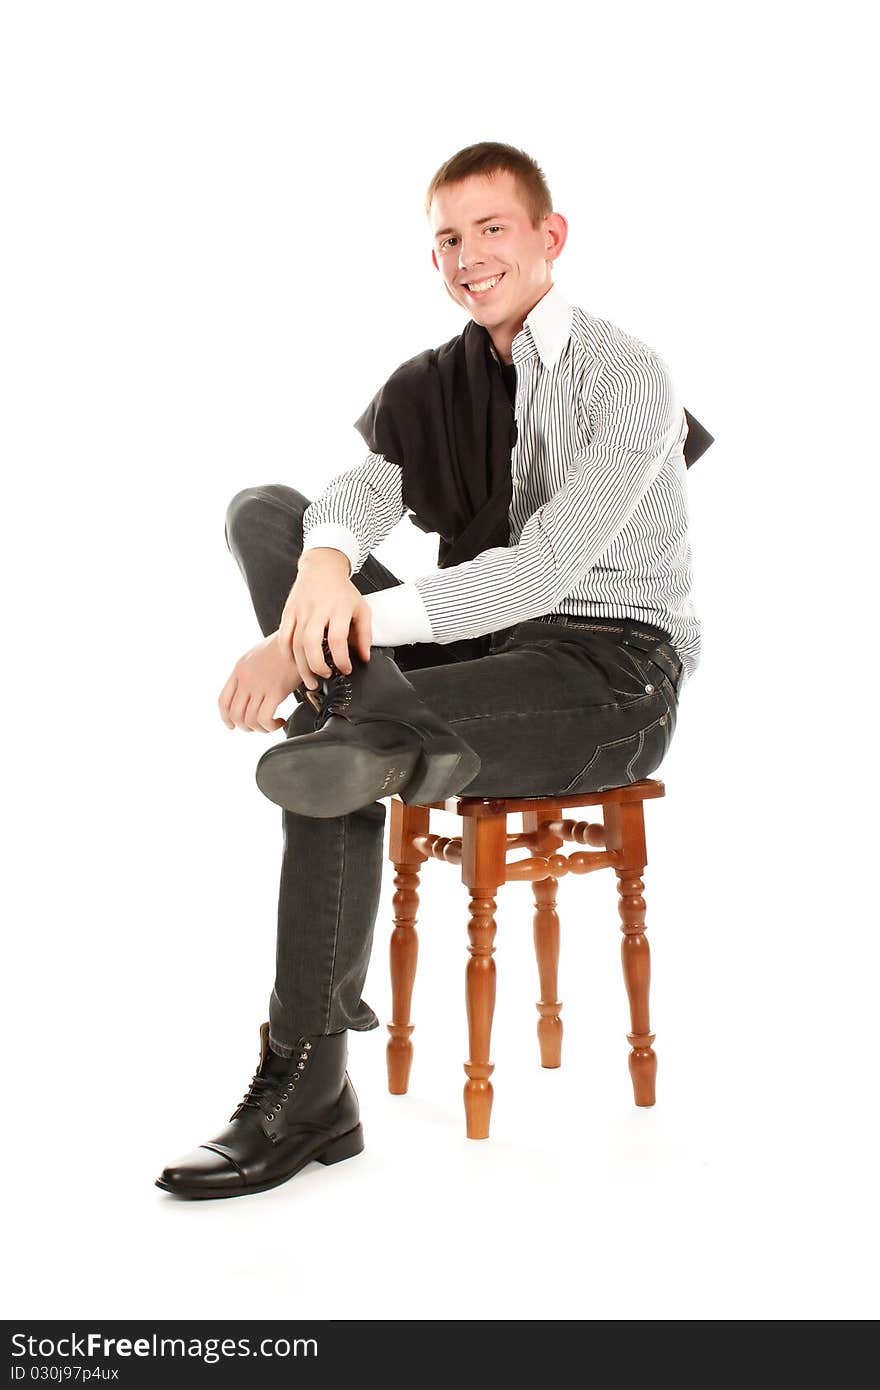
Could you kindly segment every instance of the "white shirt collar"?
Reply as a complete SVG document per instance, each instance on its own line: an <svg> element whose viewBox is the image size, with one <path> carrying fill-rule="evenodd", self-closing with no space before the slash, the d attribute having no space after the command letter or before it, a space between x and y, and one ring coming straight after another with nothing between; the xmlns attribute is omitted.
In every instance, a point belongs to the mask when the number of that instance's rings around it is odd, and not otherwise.
<svg viewBox="0 0 880 1390"><path fill-rule="evenodd" d="M534 345L545 367L549 370L555 366L571 334L573 308L554 283L550 288L534 306L524 320L524 327L514 338L511 350L514 363L530 355L530 339Z"/></svg>

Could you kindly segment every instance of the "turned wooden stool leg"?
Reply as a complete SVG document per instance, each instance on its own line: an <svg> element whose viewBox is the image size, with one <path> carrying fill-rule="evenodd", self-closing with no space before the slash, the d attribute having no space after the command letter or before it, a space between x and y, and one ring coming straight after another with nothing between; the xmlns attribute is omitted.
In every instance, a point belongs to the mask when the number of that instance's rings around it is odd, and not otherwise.
<svg viewBox="0 0 880 1390"><path fill-rule="evenodd" d="M556 905L558 882L553 876L532 883L536 909L534 916L534 941L539 974L541 998L537 1005L539 1016L537 1027L542 1067L555 1068L560 1067L563 1026L560 1016L561 1003L556 996L558 991L558 969L560 942L560 928Z"/></svg>
<svg viewBox="0 0 880 1390"><path fill-rule="evenodd" d="M420 867L426 856L413 848L412 836L428 832L430 813L427 807L409 806L392 797L389 839L389 855L395 865L395 891L392 901L395 925L390 939L390 965L392 996L392 1021L387 1025L390 1036L386 1050L388 1087L391 1094L405 1094L408 1088L413 1052L411 1037L413 1026L410 1020L411 1004L418 953L418 940L415 924L419 904L418 893Z"/></svg>
<svg viewBox="0 0 880 1390"><path fill-rule="evenodd" d="M644 933L645 903L642 896L643 882L636 870L618 870L619 906L623 930L622 959L625 982L629 1000L632 1031L627 1035L631 1048L629 1063L636 1106L650 1106L654 1104L657 1061L652 1045L656 1036L650 1031L649 1012L650 952L647 938Z"/></svg>
<svg viewBox="0 0 880 1390"><path fill-rule="evenodd" d="M506 843L506 814L484 817L464 817L462 841L462 879L471 891L468 928L470 957L466 972L466 994L470 1056L464 1067L468 1078L463 1089L468 1139L488 1138L493 1094L490 1078L494 1068L489 1056L495 999L496 972L494 956L496 889L505 879Z"/></svg>
<svg viewBox="0 0 880 1390"><path fill-rule="evenodd" d="M537 1027L542 1067L547 1068L560 1067L563 1026L560 1016L561 1004L557 997L560 942L560 927L556 907L558 883L554 877L531 882L536 909L533 920L534 943L540 982L540 999L537 1005L539 1016ZM533 836L536 853L546 854L559 849L564 843L563 838L548 829L547 821L560 819L561 807L548 804L548 808L541 816L536 812L523 813L523 830Z"/></svg>
<svg viewBox="0 0 880 1390"><path fill-rule="evenodd" d="M605 820L608 847L619 851L622 863L616 868L619 896L619 909L623 934L622 959L624 978L629 1001L632 1031L627 1035L631 1048L629 1064L636 1106L654 1105L657 1061L652 1045L656 1036L649 1029L650 950L645 931L645 906L642 875L646 861L642 802L605 806Z"/></svg>

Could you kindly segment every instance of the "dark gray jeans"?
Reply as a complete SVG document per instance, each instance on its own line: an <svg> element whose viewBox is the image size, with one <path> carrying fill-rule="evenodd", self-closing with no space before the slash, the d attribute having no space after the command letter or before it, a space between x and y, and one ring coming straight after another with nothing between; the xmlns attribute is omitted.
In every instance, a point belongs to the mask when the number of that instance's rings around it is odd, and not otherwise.
<svg viewBox="0 0 880 1390"><path fill-rule="evenodd" d="M657 629L620 619L553 621L541 617L477 638L445 644L418 643L397 647L393 657L423 700L462 735L483 761L479 772L463 794L484 796L526 796L597 790L650 776L663 760L675 728L682 667L672 647ZM379 800L345 816L319 820L283 810L283 852L278 910L275 984L269 1001L270 1043L274 1051L290 1056L299 1036L375 1028L380 1021L360 995L369 961L383 869L385 803ZM277 631L302 549L302 517L310 500L289 486L269 485L244 489L231 500L226 517L226 541L246 581L263 635ZM400 581L371 555L352 581L363 595L393 586ZM315 709L304 701L284 725L288 738L313 730Z"/></svg>

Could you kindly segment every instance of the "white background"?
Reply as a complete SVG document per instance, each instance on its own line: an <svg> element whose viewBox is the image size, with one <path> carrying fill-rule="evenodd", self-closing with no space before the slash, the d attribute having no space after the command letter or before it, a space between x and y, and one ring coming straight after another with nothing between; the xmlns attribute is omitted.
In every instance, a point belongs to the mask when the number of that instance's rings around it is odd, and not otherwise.
<svg viewBox="0 0 880 1390"><path fill-rule="evenodd" d="M872 155L867 4L696 4L305 7L278 3L35 3L5 6L1 28L4 664L6 1257L9 1317L764 1319L866 1318L876 1315L877 941L872 837L877 695L875 603L877 229L868 216ZM632 1106L614 881L606 875L562 881L564 1068L538 1066L529 886L499 890L493 1136L483 1144L464 1139L466 891L450 866L425 867L412 1088L406 1099L385 1092L384 1028L350 1038L368 1148L361 1157L242 1200L185 1204L152 1186L159 1169L223 1125L251 1079L272 982L281 814L257 791L252 770L273 737L226 730L215 703L234 661L261 636L222 529L228 500L243 486L284 481L311 495L364 452L352 423L397 363L465 326L431 265L423 195L435 168L461 146L488 138L516 144L537 158L571 230L555 279L568 298L650 343L670 366L682 399L718 440L689 474L697 605L704 625L704 660L684 693L661 801L649 805L646 887L659 1070L657 1107ZM433 568L437 543L405 521L377 553L402 579ZM386 878L365 998L387 1020L391 876Z"/></svg>

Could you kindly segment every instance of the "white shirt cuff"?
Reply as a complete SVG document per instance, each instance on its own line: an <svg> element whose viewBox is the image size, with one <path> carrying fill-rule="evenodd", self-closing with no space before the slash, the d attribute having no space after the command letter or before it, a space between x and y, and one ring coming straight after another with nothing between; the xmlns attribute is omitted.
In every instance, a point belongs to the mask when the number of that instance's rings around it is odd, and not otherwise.
<svg viewBox="0 0 880 1390"><path fill-rule="evenodd" d="M433 642L434 638L428 614L420 595L414 584L404 583L394 587L365 595L365 599L372 612L372 646L395 646L417 642Z"/></svg>
<svg viewBox="0 0 880 1390"><path fill-rule="evenodd" d="M326 547L338 550L347 556L350 566L350 574L355 572L360 552L359 541L352 531L340 524L330 522L317 524L304 534L303 551L318 547Z"/></svg>

